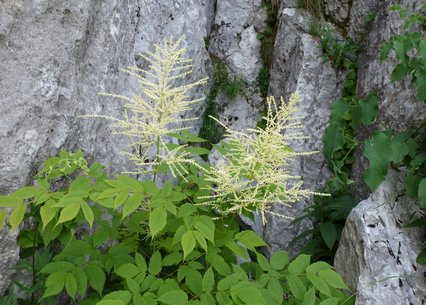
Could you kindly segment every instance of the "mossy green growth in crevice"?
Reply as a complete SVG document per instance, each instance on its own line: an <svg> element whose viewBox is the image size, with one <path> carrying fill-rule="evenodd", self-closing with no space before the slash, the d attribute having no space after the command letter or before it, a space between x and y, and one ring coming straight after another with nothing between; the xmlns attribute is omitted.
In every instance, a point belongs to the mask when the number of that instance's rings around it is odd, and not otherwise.
<svg viewBox="0 0 426 305"><path fill-rule="evenodd" d="M221 140L224 132L224 128L210 117L219 117L220 112L222 111L221 106L217 100L219 94L223 93L228 97L232 99L239 95L242 91L244 83L241 79L235 78L232 79L228 74L227 68L225 63L219 59L213 58L213 65L212 82L210 91L207 97L207 103L206 108L202 116L202 125L199 134L199 136L207 141L200 144L205 148L210 149L217 143Z"/></svg>
<svg viewBox="0 0 426 305"><path fill-rule="evenodd" d="M322 5L321 0L298 0L297 3L297 8L306 10L308 13L315 17L320 18L322 15Z"/></svg>
<svg viewBox="0 0 426 305"><path fill-rule="evenodd" d="M278 19L277 9L272 2L266 1L262 1L262 7L267 11L267 17L265 22L266 26L263 32L257 34L257 38L261 43L260 50L260 54L263 64L262 68L260 70L256 80L256 85L263 97L267 97L268 93L270 77L270 72L269 70L272 63L274 46Z"/></svg>

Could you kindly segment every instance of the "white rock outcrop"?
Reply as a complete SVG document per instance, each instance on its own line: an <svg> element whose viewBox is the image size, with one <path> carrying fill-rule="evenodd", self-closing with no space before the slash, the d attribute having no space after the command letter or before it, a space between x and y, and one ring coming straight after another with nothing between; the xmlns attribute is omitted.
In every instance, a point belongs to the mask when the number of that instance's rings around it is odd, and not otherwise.
<svg viewBox="0 0 426 305"><path fill-rule="evenodd" d="M413 219L419 211L419 203L404 196L404 186L400 176L394 172L390 172L385 180L375 192L371 194L369 198L361 202L351 212L346 222L335 258L335 268L343 277L345 281L352 290L356 292L356 305L372 304L376 305L403 304L422 305L426 300L426 286L424 282L424 275L425 267L416 265L416 258L420 251L421 245L426 235L417 228L404 228L404 224Z"/></svg>

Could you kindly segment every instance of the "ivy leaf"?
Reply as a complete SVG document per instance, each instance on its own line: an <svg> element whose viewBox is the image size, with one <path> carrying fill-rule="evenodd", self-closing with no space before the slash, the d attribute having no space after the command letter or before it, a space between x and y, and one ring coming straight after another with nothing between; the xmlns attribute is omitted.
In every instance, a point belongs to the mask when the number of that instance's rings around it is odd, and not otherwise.
<svg viewBox="0 0 426 305"><path fill-rule="evenodd" d="M421 208L426 208L426 178L423 178L420 183L419 185L418 192L418 196Z"/></svg>
<svg viewBox="0 0 426 305"><path fill-rule="evenodd" d="M339 150L343 148L344 142L344 130L337 123L333 122L326 128L326 129L324 133L324 139L323 154L329 163L331 162L332 156L334 152Z"/></svg>
<svg viewBox="0 0 426 305"><path fill-rule="evenodd" d="M367 184L372 191L375 191L384 179L387 173L388 165L390 161L392 154L392 143L390 137L386 134L382 132L376 132L371 139L367 140L365 144L365 155L368 159L370 164L364 175L364 179Z"/></svg>
<svg viewBox="0 0 426 305"><path fill-rule="evenodd" d="M184 259L190 253L194 250L196 244L196 240L194 235L192 231L190 229L183 234L181 241L182 248L184 253Z"/></svg>
<svg viewBox="0 0 426 305"><path fill-rule="evenodd" d="M167 212L165 208L163 207L159 207L152 210L149 215L149 228L152 235L153 236L157 235L166 225L167 219Z"/></svg>
<svg viewBox="0 0 426 305"><path fill-rule="evenodd" d="M326 244L331 251L332 249L337 237L337 231L335 227L335 225L330 222L325 222L320 225L320 232L323 239Z"/></svg>
<svg viewBox="0 0 426 305"><path fill-rule="evenodd" d="M394 68L391 74L391 81L393 82L398 81L404 77L407 73L408 72L409 72L404 65L400 63Z"/></svg>
<svg viewBox="0 0 426 305"><path fill-rule="evenodd" d="M418 69L415 73L416 80L416 84L417 96L420 101L426 102L426 70L421 71L423 70Z"/></svg>
<svg viewBox="0 0 426 305"><path fill-rule="evenodd" d="M379 99L376 95L372 94L366 99L368 100L359 100L359 104L362 110L361 122L366 126L372 123L376 118L379 112L379 110L378 103Z"/></svg>

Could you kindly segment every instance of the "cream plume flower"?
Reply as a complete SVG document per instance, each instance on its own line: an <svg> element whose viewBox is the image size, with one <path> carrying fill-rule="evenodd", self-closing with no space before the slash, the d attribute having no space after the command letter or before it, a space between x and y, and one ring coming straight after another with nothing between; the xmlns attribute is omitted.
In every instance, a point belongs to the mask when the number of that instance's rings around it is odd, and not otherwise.
<svg viewBox="0 0 426 305"><path fill-rule="evenodd" d="M301 123L292 115L298 110L296 106L301 98L296 94L292 94L287 105L281 97L281 106L277 106L274 97L267 97L267 114L264 118L267 126L263 129L259 128L251 129L246 133L231 130L221 123L226 129L225 139L222 153L225 159L225 163L217 168L212 168L206 179L211 182L213 195L203 198L208 200L202 204L215 206L226 214L230 213L259 212L262 218L262 223L266 223L265 213L277 214L271 211L272 204L276 203L291 207L291 203L296 202L303 197L307 197L314 194L327 195L301 189L303 183L298 176L292 175L289 170L289 162L297 156L313 154L317 151L295 152L288 146L288 141L293 139L306 138L301 132L288 133L288 130L296 130L301 128ZM277 216L291 218L281 214Z"/></svg>
<svg viewBox="0 0 426 305"><path fill-rule="evenodd" d="M189 91L195 87L206 83L208 78L204 78L189 84L175 85L176 81L192 74L191 60L184 57L187 48L180 48L184 35L175 42L172 38L165 39L161 45L157 44L154 51L139 55L149 64L148 69L144 70L136 67L126 67L123 71L137 78L141 93L135 94L131 97L109 93L101 93L101 95L120 99L125 101L123 115L121 119L103 115L88 115L83 117L102 118L113 120L112 127L115 134L127 136L131 140L132 153L125 152L137 167L137 173L154 173L155 176L157 166L162 163L169 165L173 175L181 173L186 169L180 165L184 162L196 165L194 161L187 158L189 154L183 149L169 149L167 145L170 141L169 134L178 132L191 127L172 127L181 126L183 122L196 120L199 118L181 118L182 114L191 109L193 104L199 102L203 99L190 99ZM155 160L150 160L154 148L155 150Z"/></svg>

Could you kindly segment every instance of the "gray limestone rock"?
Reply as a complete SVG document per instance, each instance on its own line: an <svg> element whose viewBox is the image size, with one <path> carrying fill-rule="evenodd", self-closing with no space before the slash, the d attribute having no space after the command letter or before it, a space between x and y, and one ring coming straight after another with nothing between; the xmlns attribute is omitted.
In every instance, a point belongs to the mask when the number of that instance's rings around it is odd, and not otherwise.
<svg viewBox="0 0 426 305"><path fill-rule="evenodd" d="M426 301L426 287L424 283L423 273L426 269L416 264L416 258L420 250L421 245L425 238L425 234L416 228L411 229L402 227L412 216L419 212L419 206L417 202L408 198L404 194L404 186L400 175L390 172L385 180L381 185L368 199L361 202L351 212L346 222L335 258L335 268L343 277L345 281L352 290L356 292L356 304L360 305L369 304L379 305L396 304L406 304L421 305Z"/></svg>
<svg viewBox="0 0 426 305"><path fill-rule="evenodd" d="M348 27L348 36L353 40L360 43L367 37L368 31L371 27L377 15L379 8L380 4L380 0L353 0L349 16Z"/></svg>
<svg viewBox="0 0 426 305"><path fill-rule="evenodd" d="M340 25L344 25L347 21L349 17L349 13L352 1L348 0L324 0L322 4L324 10L325 16L329 17L333 23Z"/></svg>
<svg viewBox="0 0 426 305"><path fill-rule="evenodd" d="M0 231L0 295L1 296L11 283L11 279L15 272L14 267L19 259L19 248L16 244L16 239L18 235L19 231L12 231L7 228Z"/></svg>
<svg viewBox="0 0 426 305"><path fill-rule="evenodd" d="M328 62L323 62L318 39L306 33L308 21L308 17L297 10L287 8L282 11L275 43L273 64L271 70L270 95L277 97L283 96L287 100L292 92L297 92L301 97L300 112L295 115L302 115L302 131L310 138L291 142L291 147L296 151L322 151L322 137L329 118L332 102L339 95L341 80ZM289 227L289 221L275 216L270 216L265 229L264 237L273 251L280 249L286 249L294 256L300 249L301 243L289 249L288 244L295 236L311 227L311 223L307 221L296 226ZM315 190L323 186L330 176L326 163L320 152L313 155L300 157L292 164L292 172L302 178L306 189ZM294 204L292 209L283 208L277 205L274 212L294 217L300 216L307 205L311 204L311 200L303 200Z"/></svg>
<svg viewBox="0 0 426 305"><path fill-rule="evenodd" d="M209 45L209 51L222 60L224 60L230 70L235 73L245 81L252 84L256 79L262 64L259 53L260 47L260 42L256 37L257 33L261 32L264 26L264 22L266 15L264 10L261 6L261 0L248 0L236 1L218 0L217 4L215 17Z"/></svg>
<svg viewBox="0 0 426 305"><path fill-rule="evenodd" d="M139 64L137 54L151 49L153 43L170 36L177 38L185 34L189 57L194 59L194 80L206 76L210 61L204 45L204 37L208 37L214 13L214 2L209 0L177 1L138 0L126 1L57 1L39 0L35 1L2 1L0 7L0 85L0 102L2 109L0 116L0 194L6 194L21 186L31 182L31 175L46 158L56 155L60 148L71 150L82 148L90 159L103 163L111 174L132 168L130 162L119 152L128 149L128 141L113 134L108 121L95 119L83 119L77 116L88 114L103 114L116 117L121 115L122 107L121 101L98 96L99 92L111 92L125 95L137 90L136 82L126 74L120 72L120 68ZM16 246L12 241L16 236L3 232L0 241L1 249L0 266L14 262L9 257L17 257ZM0 270L0 287L5 289L8 273ZM205 88L200 88L193 95L201 96ZM201 114L202 105L194 112Z"/></svg>

